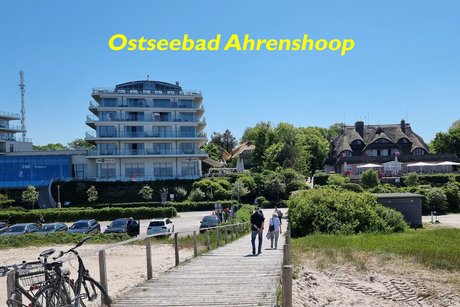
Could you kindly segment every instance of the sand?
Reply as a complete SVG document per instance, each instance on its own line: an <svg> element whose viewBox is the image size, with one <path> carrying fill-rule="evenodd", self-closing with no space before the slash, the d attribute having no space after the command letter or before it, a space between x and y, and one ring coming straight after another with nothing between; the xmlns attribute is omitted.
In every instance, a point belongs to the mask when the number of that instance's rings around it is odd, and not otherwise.
<svg viewBox="0 0 460 307"><path fill-rule="evenodd" d="M145 246L139 245L124 245L106 251L108 283L108 288L110 296L114 298L138 284L146 281L146 251ZM173 245L159 244L152 244L153 274L154 277L174 266L175 259ZM23 260L34 261L42 251L47 248L42 247L30 247L26 248L17 248L0 251L0 265L19 263ZM95 279L99 280L99 272L98 255L97 252L95 254L83 257L86 266L90 273ZM0 306L5 306L6 298L6 276L0 279ZM72 260L63 265L71 269L71 278L76 278L78 265L77 260ZM193 256L193 250L185 249L181 249L179 254L181 262ZM78 248L82 254L98 247L97 245L89 245ZM51 246L58 251L68 249L71 245L62 245L60 246Z"/></svg>
<svg viewBox="0 0 460 307"><path fill-rule="evenodd" d="M293 306L370 306L374 307L437 306L460 306L460 274L437 270L428 270L407 260L393 258L389 260L384 260L369 256L363 256L364 264L340 263L325 265L313 257L303 259L301 267L297 267L297 277L293 282Z"/></svg>

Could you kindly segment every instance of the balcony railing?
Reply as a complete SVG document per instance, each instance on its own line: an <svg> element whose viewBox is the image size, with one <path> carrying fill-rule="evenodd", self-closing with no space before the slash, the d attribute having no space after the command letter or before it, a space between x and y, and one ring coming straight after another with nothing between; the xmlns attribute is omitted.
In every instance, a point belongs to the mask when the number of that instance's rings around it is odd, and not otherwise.
<svg viewBox="0 0 460 307"><path fill-rule="evenodd" d="M193 122L202 123L206 122L205 116L199 119L195 118L188 118L168 116L155 116L149 117L141 116L136 118L130 117L112 117L108 118L104 117L101 118L94 116L87 115L86 122L120 122L124 121L131 122L188 122L195 123Z"/></svg>
<svg viewBox="0 0 460 307"><path fill-rule="evenodd" d="M13 113L0 111L0 117L8 117L20 119L20 115L16 113Z"/></svg>
<svg viewBox="0 0 460 307"><path fill-rule="evenodd" d="M134 102L119 102L116 104L108 104L106 105L102 102L92 102L92 100L89 104L89 108L92 109L101 107L110 108L142 108L165 109L179 109L184 110L182 109L195 110L203 110L205 106L201 105L199 107L191 106L186 105L175 102L171 102L170 104L159 104L153 101L148 101L140 103L141 102L132 103Z"/></svg>
<svg viewBox="0 0 460 307"><path fill-rule="evenodd" d="M124 156L143 155L152 156L159 155L157 156L172 155L206 155L206 152L199 149L121 149L117 150L88 150L88 156Z"/></svg>
<svg viewBox="0 0 460 307"><path fill-rule="evenodd" d="M151 131L139 132L128 132L98 133L92 132L86 132L86 139L103 138L206 138L206 133L198 132L155 132Z"/></svg>
<svg viewBox="0 0 460 307"><path fill-rule="evenodd" d="M1 124L0 122L0 129L12 130L17 131L22 131L22 129L18 126L13 126L5 124Z"/></svg>
<svg viewBox="0 0 460 307"><path fill-rule="evenodd" d="M116 90L112 88L93 88L92 94L94 95L103 94L121 94L148 95L163 95L167 96L171 95L192 96L201 96L202 94L200 90L192 90L170 91L164 90L160 91L140 90Z"/></svg>
<svg viewBox="0 0 460 307"><path fill-rule="evenodd" d="M0 140L7 141L23 142L22 138L19 138L14 136L4 135L0 135ZM32 142L32 139L28 138L25 138L24 142Z"/></svg>

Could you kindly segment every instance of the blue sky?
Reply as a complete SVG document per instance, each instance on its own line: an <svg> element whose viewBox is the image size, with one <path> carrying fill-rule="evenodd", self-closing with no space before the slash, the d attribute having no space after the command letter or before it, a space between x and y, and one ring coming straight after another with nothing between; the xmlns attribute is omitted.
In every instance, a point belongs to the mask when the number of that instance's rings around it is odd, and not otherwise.
<svg viewBox="0 0 460 307"><path fill-rule="evenodd" d="M0 78L0 111L20 113L19 70L24 70L26 83L26 125L34 144L67 143L91 130L85 123L92 87L112 87L119 83L149 78L174 83L177 79L185 89L199 89L203 91L208 133L230 129L239 139L245 128L262 121L288 122L298 126L328 126L337 122L352 124L359 119L372 124L397 123L404 117L427 142L439 131L446 131L452 122L460 118L460 2L454 0L436 1L222 1L32 1L4 0L0 12L1 61ZM356 47L344 57L332 52L295 52L289 51L229 52L147 52L111 51L106 43L114 33L122 33L130 37L177 38L187 34L194 38L212 38L219 34L226 38L231 34L249 34L255 38L299 38L305 33L314 38L353 38Z"/></svg>

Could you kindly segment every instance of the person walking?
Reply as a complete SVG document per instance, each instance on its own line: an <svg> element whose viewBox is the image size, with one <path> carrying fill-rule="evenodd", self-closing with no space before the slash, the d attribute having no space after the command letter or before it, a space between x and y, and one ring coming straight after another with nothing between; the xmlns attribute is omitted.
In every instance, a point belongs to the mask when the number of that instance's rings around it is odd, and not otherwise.
<svg viewBox="0 0 460 307"><path fill-rule="evenodd" d="M269 221L269 230L271 233L270 239L271 243L271 248L277 249L277 247L280 231L281 233L281 225L280 220L277 213L275 211Z"/></svg>
<svg viewBox="0 0 460 307"><path fill-rule="evenodd" d="M251 234L252 254L255 255L256 253L256 249L255 242L257 235L258 237L258 254L260 254L261 253L263 237L264 221L265 219L258 207L255 207L254 212L251 216Z"/></svg>

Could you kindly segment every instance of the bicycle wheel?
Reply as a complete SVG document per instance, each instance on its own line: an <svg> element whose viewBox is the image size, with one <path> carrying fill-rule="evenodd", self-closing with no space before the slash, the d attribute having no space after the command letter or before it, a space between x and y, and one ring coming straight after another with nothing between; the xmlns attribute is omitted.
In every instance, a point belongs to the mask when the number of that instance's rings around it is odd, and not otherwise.
<svg viewBox="0 0 460 307"><path fill-rule="evenodd" d="M101 284L88 275L83 278L80 296L80 302L82 307L97 307L101 305L101 301L103 301L105 305L110 305L112 302L106 290L102 286Z"/></svg>
<svg viewBox="0 0 460 307"><path fill-rule="evenodd" d="M40 289L35 295L32 303L32 307L72 307L71 300L71 296L73 296L73 290L70 286L70 282L66 281L62 283L49 284Z"/></svg>

